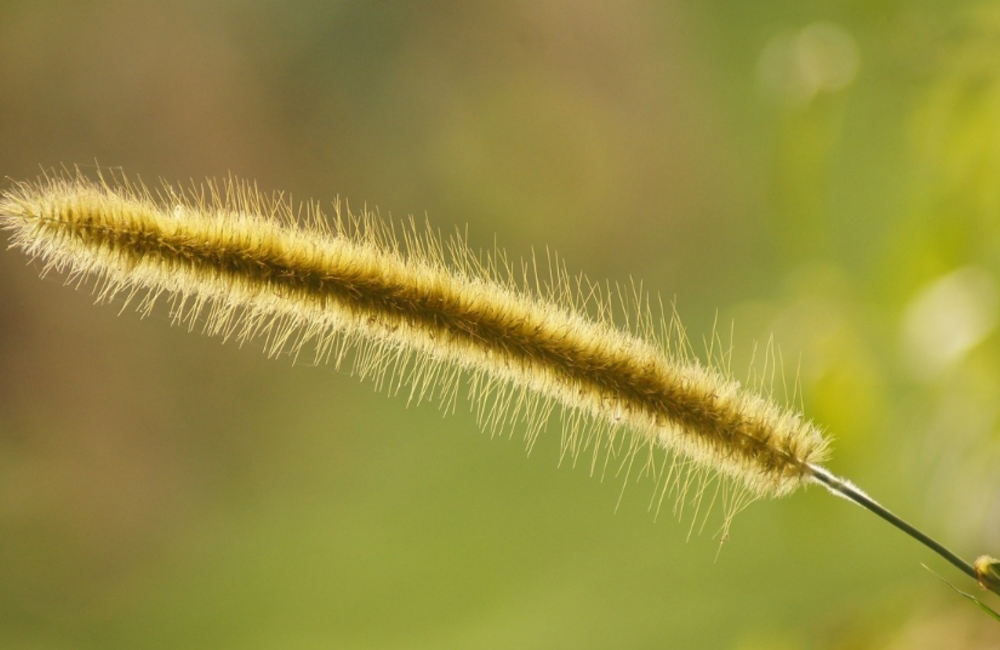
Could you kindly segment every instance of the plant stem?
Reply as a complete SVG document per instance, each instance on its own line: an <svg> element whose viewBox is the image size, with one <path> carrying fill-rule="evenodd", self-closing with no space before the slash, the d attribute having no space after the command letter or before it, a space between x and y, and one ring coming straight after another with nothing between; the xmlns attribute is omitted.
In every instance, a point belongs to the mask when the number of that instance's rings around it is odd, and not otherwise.
<svg viewBox="0 0 1000 650"><path fill-rule="evenodd" d="M943 545L890 511L870 497L849 481L837 477L824 468L809 464L808 469L814 480L820 483L831 492L856 504L870 511L934 551L964 573L1000 596L1000 588L989 582L984 582L979 572L969 563Z"/></svg>

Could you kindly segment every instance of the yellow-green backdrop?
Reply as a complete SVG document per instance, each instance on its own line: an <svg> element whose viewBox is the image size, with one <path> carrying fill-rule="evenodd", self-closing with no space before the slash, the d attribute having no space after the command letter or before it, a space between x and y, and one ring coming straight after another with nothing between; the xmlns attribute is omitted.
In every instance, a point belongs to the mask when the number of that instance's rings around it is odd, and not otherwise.
<svg viewBox="0 0 1000 650"><path fill-rule="evenodd" d="M0 174L18 181L59 165L116 166L149 182L238 175L302 199L345 199L395 218L425 214L442 230L467 226L473 247L502 246L517 258L550 248L590 278L643 286L677 305L696 347L719 323L740 375L773 337L807 412L836 438L831 467L969 557L1000 550L1000 347L1000 5L959 1L830 0L821 2L496 0L378 1L6 0L0 4ZM721 551L712 526L688 538L689 521L647 511L653 486L623 482L559 464L558 422L528 456L519 437L489 440L465 408L445 419L430 405L411 408L332 368L301 366L170 327L164 310L145 319L102 306L10 251L0 254L0 647L16 649L732 648L742 650L996 647L1000 627L920 565L971 591L975 586L887 525L816 488L739 514Z"/></svg>

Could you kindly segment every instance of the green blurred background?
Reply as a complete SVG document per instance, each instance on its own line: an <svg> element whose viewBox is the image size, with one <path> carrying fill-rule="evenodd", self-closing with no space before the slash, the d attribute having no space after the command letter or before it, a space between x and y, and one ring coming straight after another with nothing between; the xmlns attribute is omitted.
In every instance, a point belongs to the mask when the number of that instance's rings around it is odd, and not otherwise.
<svg viewBox="0 0 1000 650"><path fill-rule="evenodd" d="M954 1L489 1L125 1L9 0L0 3L0 173L17 181L62 164L118 166L149 181L240 175L303 199L345 198L399 218L426 213L442 230L465 224L474 247L492 247L494 238L516 258L548 246L592 278L626 283L633 277L677 305L694 342L735 321L734 368L742 375L757 341L779 344L789 378L800 377L806 412L836 437L832 467L969 558L1000 550L1000 346L996 332L1000 271L1000 4ZM972 583L875 518L814 488L780 501L756 503L737 518L721 553L711 528L687 541L688 525L647 511L652 484L629 485L616 512L622 479L589 477L586 468L559 467L557 422L528 457L520 438L489 440L465 409L445 419L430 405L410 408L331 368L299 366L170 327L162 310L146 320L94 302L10 251L0 255L0 647L21 650L171 648L730 648L739 649L996 648L1000 627L924 569L922 563L969 591Z"/></svg>

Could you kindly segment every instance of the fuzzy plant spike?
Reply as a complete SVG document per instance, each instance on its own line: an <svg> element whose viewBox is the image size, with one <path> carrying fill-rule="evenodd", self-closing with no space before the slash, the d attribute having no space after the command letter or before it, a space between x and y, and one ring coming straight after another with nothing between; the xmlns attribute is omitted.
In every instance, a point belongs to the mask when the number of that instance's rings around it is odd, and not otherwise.
<svg viewBox="0 0 1000 650"><path fill-rule="evenodd" d="M901 521L851 484L821 467L829 446L821 430L797 412L742 386L725 371L695 359L675 318L654 318L647 297L638 289L626 299L579 276L571 276L559 261L512 263L499 249L484 255L470 249L461 235L444 238L411 222L400 230L367 213L358 216L337 202L330 218L315 204L297 205L280 195L266 195L250 184L233 179L184 187L163 183L154 191L117 173L103 173L95 181L78 172L49 173L36 181L17 183L0 196L0 223L14 246L75 284L92 283L101 303L122 296L146 315L160 299L168 301L173 321L227 339L263 341L267 353L339 364L351 357L354 372L393 393L404 391L413 402L432 399L453 410L463 385L483 427L493 432L523 426L529 448L555 409L562 414L564 451L575 459L589 453L591 470L614 459L629 469L642 451L641 465L682 502L692 494L697 505L711 479L720 477L729 516L749 500L787 495L806 483L818 483L900 526ZM990 577L952 554L947 559L988 587ZM614 302L624 302L627 327L616 324Z"/></svg>

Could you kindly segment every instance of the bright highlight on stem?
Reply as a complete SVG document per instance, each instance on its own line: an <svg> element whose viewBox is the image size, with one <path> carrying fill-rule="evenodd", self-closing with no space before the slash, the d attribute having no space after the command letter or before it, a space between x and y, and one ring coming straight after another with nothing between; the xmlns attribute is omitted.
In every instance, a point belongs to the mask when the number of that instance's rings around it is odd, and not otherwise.
<svg viewBox="0 0 1000 650"><path fill-rule="evenodd" d="M18 183L0 197L0 226L9 232L12 245L78 284L93 280L100 302L122 296L145 314L162 298L168 301L173 320L227 339L262 340L269 355L313 353L315 361L339 364L350 354L356 372L392 392L407 391L411 400L436 399L452 410L463 384L484 428L494 431L521 423L530 446L555 409L562 413L564 451L574 458L589 452L592 470L602 458L630 469L640 451L649 452L639 464L684 501L693 479L696 502L714 476L735 487L737 496L723 494L732 512L749 498L781 496L810 481L851 499L849 485L819 467L828 446L820 430L797 413L743 387L728 374L695 360L676 320L654 319L641 290L625 300L580 276L572 277L559 262L512 264L500 250L484 255L471 250L460 235L444 238L412 224L398 231L369 214L355 215L337 203L330 218L315 204L297 205L279 195L265 196L253 186L233 179L182 188L164 183L154 192L115 173L90 180L78 172L48 175L35 182ZM630 327L615 325L615 301L632 302L623 312Z"/></svg>

